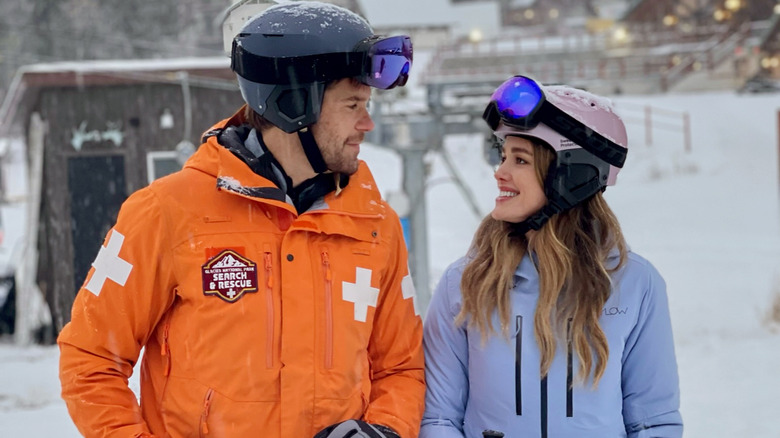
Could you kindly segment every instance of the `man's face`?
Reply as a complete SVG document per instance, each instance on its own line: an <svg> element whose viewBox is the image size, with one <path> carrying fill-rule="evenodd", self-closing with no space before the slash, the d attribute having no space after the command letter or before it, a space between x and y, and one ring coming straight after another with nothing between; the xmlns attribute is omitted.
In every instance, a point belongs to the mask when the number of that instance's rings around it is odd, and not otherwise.
<svg viewBox="0 0 780 438"><path fill-rule="evenodd" d="M355 173L358 168L358 156L365 134L374 128L374 124L367 110L367 105L371 95L371 88L366 85L356 83L350 79L343 79L330 85L325 91L319 121L311 127L313 135L319 147L328 169L334 172L349 174Z"/></svg>

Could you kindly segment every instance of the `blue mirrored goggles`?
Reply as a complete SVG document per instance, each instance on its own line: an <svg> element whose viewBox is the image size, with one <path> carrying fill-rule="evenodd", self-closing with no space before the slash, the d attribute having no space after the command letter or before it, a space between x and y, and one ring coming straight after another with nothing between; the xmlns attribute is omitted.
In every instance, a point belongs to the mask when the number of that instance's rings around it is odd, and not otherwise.
<svg viewBox="0 0 780 438"><path fill-rule="evenodd" d="M534 80L524 76L518 75L506 81L493 92L490 102L483 113L483 118L493 131L497 130L501 122L508 126L522 130L531 130L540 123L544 124L611 165L622 169L626 159L627 149L611 140L596 132L548 101L540 84Z"/></svg>
<svg viewBox="0 0 780 438"><path fill-rule="evenodd" d="M378 36L369 37L359 42L352 51L285 57L271 57L254 54L247 48L254 45L252 41L271 37L261 34L239 34L233 41L231 61L231 69L247 80L259 83L284 85L331 81L348 77L352 77L364 84L381 89L389 89L406 84L412 64L413 50L410 37L404 35L388 37ZM284 37L306 46L308 40L315 38L307 35L289 35Z"/></svg>
<svg viewBox="0 0 780 438"><path fill-rule="evenodd" d="M387 89L406 84L412 64L413 50L410 37L406 36L383 37L379 36L374 36L361 41L355 48L354 53L365 53L362 64L361 74L355 76L359 81L376 88Z"/></svg>

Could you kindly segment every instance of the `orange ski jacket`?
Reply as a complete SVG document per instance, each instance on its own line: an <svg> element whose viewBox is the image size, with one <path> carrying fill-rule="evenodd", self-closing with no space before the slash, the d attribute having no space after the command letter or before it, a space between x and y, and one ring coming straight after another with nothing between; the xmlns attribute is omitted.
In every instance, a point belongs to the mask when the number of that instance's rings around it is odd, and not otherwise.
<svg viewBox="0 0 780 438"><path fill-rule="evenodd" d="M382 199L365 162L340 193L331 193L300 216L270 181L254 173L211 136L179 171L132 194L123 206L75 300L70 321L59 335L61 392L77 428L85 437L311 437L325 426L351 418L389 426L405 438L417 437L423 409L425 391L421 319L415 307L415 294L408 268L406 249L398 216ZM140 403L127 384L143 347ZM231 119L214 126L224 127Z"/></svg>

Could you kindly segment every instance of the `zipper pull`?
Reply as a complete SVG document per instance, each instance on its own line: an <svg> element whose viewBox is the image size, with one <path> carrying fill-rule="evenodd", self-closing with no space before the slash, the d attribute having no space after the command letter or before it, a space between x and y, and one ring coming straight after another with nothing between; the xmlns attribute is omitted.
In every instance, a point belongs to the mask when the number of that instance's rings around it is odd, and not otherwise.
<svg viewBox="0 0 780 438"><path fill-rule="evenodd" d="M266 276L267 288L272 290L273 286L272 265L271 252L265 252L264 256Z"/></svg>
<svg viewBox="0 0 780 438"><path fill-rule="evenodd" d="M205 435L209 434L209 430L207 420L209 413L211 401L211 398L213 394L213 389L209 389L206 396L204 403L204 408L203 413L201 419L201 426L203 434Z"/></svg>
<svg viewBox="0 0 780 438"><path fill-rule="evenodd" d="M167 356L168 352L168 341L169 325L166 321L163 332L163 341L161 345L161 355L163 356Z"/></svg>
<svg viewBox="0 0 780 438"><path fill-rule="evenodd" d="M323 264L326 271L326 280L331 282L332 278L331 271L330 267L329 258L327 251L322 251L321 255L322 255Z"/></svg>
<svg viewBox="0 0 780 438"><path fill-rule="evenodd" d="M169 348L168 342L170 322L166 322L163 333L163 341L161 347L161 356L165 358L164 376L168 376L170 374L171 360L169 354L170 353Z"/></svg>

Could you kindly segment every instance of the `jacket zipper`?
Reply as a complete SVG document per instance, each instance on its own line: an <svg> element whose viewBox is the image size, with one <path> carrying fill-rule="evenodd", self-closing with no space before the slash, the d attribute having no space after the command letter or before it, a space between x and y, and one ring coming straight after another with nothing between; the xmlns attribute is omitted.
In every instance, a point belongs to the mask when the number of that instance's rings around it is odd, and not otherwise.
<svg viewBox="0 0 780 438"><path fill-rule="evenodd" d="M273 290L272 256L270 250L270 245L265 245L264 260L265 264L266 284L266 298L267 316L266 339L266 367L269 369L273 367L273 353L274 331L274 313Z"/></svg>
<svg viewBox="0 0 780 438"><path fill-rule="evenodd" d="M322 259L323 271L325 282L325 369L331 369L333 365L333 326L332 303L332 273L327 250L323 249L321 253Z"/></svg>
<svg viewBox="0 0 780 438"><path fill-rule="evenodd" d="M522 333L522 326L523 318L520 314L516 316L515 353L515 397L516 415L521 416L522 414Z"/></svg>
<svg viewBox="0 0 780 438"><path fill-rule="evenodd" d="M573 362L572 339L572 333L571 329L573 318L569 318L567 324L567 368L566 391L566 417L573 417Z"/></svg>
<svg viewBox="0 0 780 438"><path fill-rule="evenodd" d="M168 341L169 334L170 322L166 321L163 331L163 340L161 346L161 356L165 359L164 370L164 376L169 376L170 372L171 364L170 349Z"/></svg>
<svg viewBox="0 0 780 438"><path fill-rule="evenodd" d="M206 394L204 401L203 409L201 417L201 436L207 435L209 434L209 430L207 422L208 417L210 409L211 401L213 394L214 390L210 387Z"/></svg>

